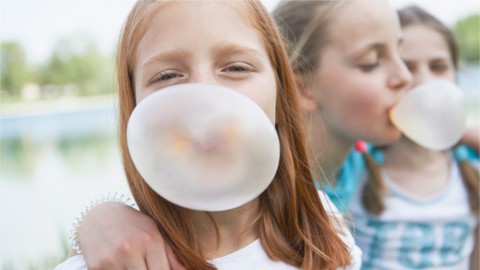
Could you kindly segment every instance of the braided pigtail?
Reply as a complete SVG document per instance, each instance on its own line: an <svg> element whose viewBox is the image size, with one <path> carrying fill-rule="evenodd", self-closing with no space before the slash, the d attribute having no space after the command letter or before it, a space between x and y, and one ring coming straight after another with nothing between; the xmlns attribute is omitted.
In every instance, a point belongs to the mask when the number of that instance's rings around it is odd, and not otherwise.
<svg viewBox="0 0 480 270"><path fill-rule="evenodd" d="M459 161L459 166L462 178L467 189L468 194L469 198L469 202L471 210L478 216L479 214L479 202L480 176L479 171L476 170L468 161L464 159Z"/></svg>
<svg viewBox="0 0 480 270"><path fill-rule="evenodd" d="M381 214L385 209L384 198L386 194L386 189L385 184L381 176L380 169L374 160L371 154L367 152L366 146L365 142L361 141L357 141L355 145L355 149L362 154L366 164L369 173L368 178L363 190L362 203L366 210L370 213L377 216Z"/></svg>
<svg viewBox="0 0 480 270"><path fill-rule="evenodd" d="M470 160L478 160L478 153L472 149L464 145L460 145L453 150L454 157L457 160L461 176L467 190L471 210L479 217L480 205L480 174L478 170L471 164Z"/></svg>

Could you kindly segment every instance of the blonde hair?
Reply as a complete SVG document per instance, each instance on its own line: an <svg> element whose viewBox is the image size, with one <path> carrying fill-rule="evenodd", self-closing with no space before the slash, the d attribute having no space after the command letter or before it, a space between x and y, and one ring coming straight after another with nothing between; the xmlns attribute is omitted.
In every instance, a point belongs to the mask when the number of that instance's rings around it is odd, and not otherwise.
<svg viewBox="0 0 480 270"><path fill-rule="evenodd" d="M297 94L292 73L280 34L268 13L259 1L243 1L244 6L247 11L249 21L257 30L262 38L272 65L275 71L277 83L276 126L281 146L281 154L279 167L274 179L268 188L259 197L259 212L254 225L258 232L263 248L272 260L279 260L294 266L309 269L334 269L347 266L351 260L348 249L338 235L337 227L321 205L310 170L301 118L297 103ZM142 178L135 167L128 152L126 140L126 129L129 118L135 106L134 71L137 46L146 31L150 19L161 5L156 1L138 1L128 16L121 35L117 57L117 69L119 89L120 129L120 140L125 171L131 191L141 211L153 218L166 242L172 249L182 264L188 269L215 269L203 257L188 210L175 205L162 198L149 187Z"/></svg>
<svg viewBox="0 0 480 270"><path fill-rule="evenodd" d="M314 1L282 1L273 12L273 16L283 35L285 37L289 54L291 65L295 74L300 74L304 79L308 80L313 72L319 67L320 58L323 49L329 41L329 33L332 22L340 7L344 4L342 1L318 0Z"/></svg>

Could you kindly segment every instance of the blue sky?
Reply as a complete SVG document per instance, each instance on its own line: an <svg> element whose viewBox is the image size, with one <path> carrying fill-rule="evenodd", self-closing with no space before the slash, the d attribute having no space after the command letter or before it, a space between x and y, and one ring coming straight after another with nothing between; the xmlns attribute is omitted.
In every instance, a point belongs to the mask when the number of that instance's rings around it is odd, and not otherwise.
<svg viewBox="0 0 480 270"><path fill-rule="evenodd" d="M114 51L119 31L126 15L133 4L134 0L0 0L0 41L18 40L27 52L27 57L30 62L37 63L48 57L55 43L61 39L74 37L79 34L89 36L96 40L103 52L110 53ZM474 13L480 13L480 1L474 0L388 0L395 9L413 3L423 7L449 25L453 25L458 19ZM277 4L279 0L264 0L265 5L271 10Z"/></svg>

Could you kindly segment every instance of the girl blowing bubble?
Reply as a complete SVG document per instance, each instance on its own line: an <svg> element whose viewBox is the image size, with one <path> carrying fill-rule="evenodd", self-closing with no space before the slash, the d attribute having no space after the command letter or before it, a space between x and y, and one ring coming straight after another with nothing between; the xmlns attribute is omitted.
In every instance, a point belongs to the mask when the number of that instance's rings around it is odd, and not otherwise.
<svg viewBox="0 0 480 270"><path fill-rule="evenodd" d="M372 143L381 144L394 142L400 138L400 132L391 122L388 116L388 112L408 87L411 77L398 52L402 39L398 18L394 10L389 7L386 1L363 2L359 1L286 1L274 10L274 16L288 40L290 56L300 94L300 102L307 124L308 135L317 166L316 171L322 171L318 180L323 186L332 200L341 211L345 211L360 176L365 167L364 156L351 150L356 140L365 140ZM372 161L367 154L367 161Z"/></svg>
<svg viewBox="0 0 480 270"><path fill-rule="evenodd" d="M364 252L364 269L478 269L478 233L473 233L478 227L479 195L479 173L469 163L473 158L478 164L478 154L461 146L451 151L436 151L428 149L404 135L398 142L375 151L380 166L373 166L370 174L359 186L350 206L356 227L356 240ZM457 46L452 32L434 17L417 7L409 7L399 11L404 37L402 56L413 76L413 85L417 87L436 78L455 82L458 57ZM472 252L475 244L477 250ZM432 95L440 92L432 91Z"/></svg>
<svg viewBox="0 0 480 270"><path fill-rule="evenodd" d="M314 269L359 268L359 254L348 231L339 218L326 212L322 205L329 209L331 205L326 197L321 202L312 177L297 102L297 94L293 77L279 32L264 7L258 1L198 1L138 1L127 19L120 41L117 60L120 106L120 134L125 170L132 193L140 209L154 221L162 235L157 244L161 245L165 242L183 267L187 269L229 269L233 266L238 267L239 261L235 259L235 252L242 252L242 269ZM128 152L126 139L127 122L137 104L158 90L173 85L186 83L207 83L229 87L253 100L266 114L275 126L279 137L281 153L278 170L272 182L262 194L251 201L232 210L209 212L189 210L166 201L151 189L140 176ZM160 269L165 265L148 259L129 263L129 267L137 269ZM78 262L78 269L86 268L82 254L69 259L56 269L71 269ZM172 253L167 251L170 261L174 261ZM161 256L161 251L150 255ZM174 267L181 267L171 262Z"/></svg>

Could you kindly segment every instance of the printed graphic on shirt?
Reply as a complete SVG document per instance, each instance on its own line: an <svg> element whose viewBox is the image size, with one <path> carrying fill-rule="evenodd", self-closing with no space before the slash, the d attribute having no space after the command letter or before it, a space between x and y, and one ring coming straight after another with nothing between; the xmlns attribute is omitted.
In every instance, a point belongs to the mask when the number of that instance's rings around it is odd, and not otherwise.
<svg viewBox="0 0 480 270"><path fill-rule="evenodd" d="M368 219L366 225L369 236L371 240L368 250L368 254L364 255L369 258L364 263L364 269L372 269L377 267L377 262L389 259L396 262L403 267L412 269L419 269L432 267L436 265L441 265L445 266L454 265L458 265L465 257L467 245L467 239L473 230L472 225L461 221L435 225L430 223L416 222L388 222L372 219ZM392 239L397 240L392 243Z"/></svg>

